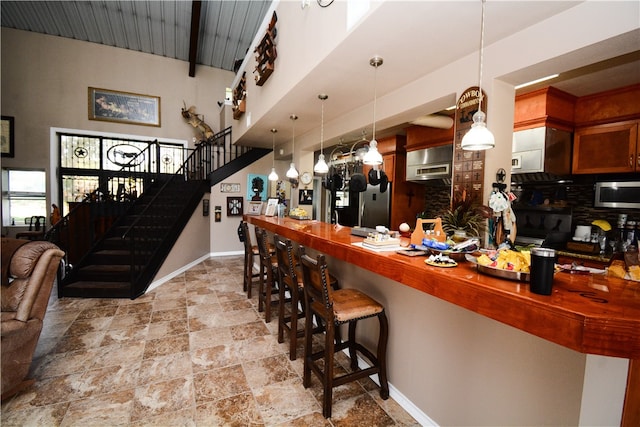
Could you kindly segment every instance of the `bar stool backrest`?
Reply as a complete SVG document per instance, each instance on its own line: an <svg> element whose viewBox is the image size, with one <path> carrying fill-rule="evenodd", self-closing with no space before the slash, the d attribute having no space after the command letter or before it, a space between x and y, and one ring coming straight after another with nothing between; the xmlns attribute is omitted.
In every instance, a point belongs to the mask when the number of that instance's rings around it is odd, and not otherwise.
<svg viewBox="0 0 640 427"><path fill-rule="evenodd" d="M332 315L332 308L333 304L332 299L332 289L329 283L329 274L328 269L324 255L320 254L314 259L306 254L303 246L300 246L299 256L302 269L304 286L305 300L311 305L313 309L319 311L328 317Z"/></svg>
<svg viewBox="0 0 640 427"><path fill-rule="evenodd" d="M296 269L296 261L294 258L293 246L291 240L283 238L277 235L274 235L274 241L278 265L279 277L281 282L291 289L292 292L297 292L298 284L298 279Z"/></svg>

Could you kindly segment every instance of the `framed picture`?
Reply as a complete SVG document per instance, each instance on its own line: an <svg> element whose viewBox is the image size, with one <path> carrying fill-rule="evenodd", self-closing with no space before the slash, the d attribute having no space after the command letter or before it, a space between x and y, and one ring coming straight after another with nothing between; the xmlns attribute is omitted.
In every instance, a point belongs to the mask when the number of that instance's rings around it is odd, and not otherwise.
<svg viewBox="0 0 640 427"><path fill-rule="evenodd" d="M267 175L248 174L247 183L247 199L251 201L265 201L267 197Z"/></svg>
<svg viewBox="0 0 640 427"><path fill-rule="evenodd" d="M303 189L299 190L299 204L302 205L312 205L313 203L313 190L309 189Z"/></svg>
<svg viewBox="0 0 640 427"><path fill-rule="evenodd" d="M227 216L242 216L243 212L243 197L227 197Z"/></svg>
<svg viewBox="0 0 640 427"><path fill-rule="evenodd" d="M277 214L277 210L279 199L277 198L269 198L267 202L267 204L265 212L265 216L274 216Z"/></svg>
<svg viewBox="0 0 640 427"><path fill-rule="evenodd" d="M264 204L260 201L250 201L249 204L247 214L250 215L260 215L262 210L262 205Z"/></svg>
<svg viewBox="0 0 640 427"><path fill-rule="evenodd" d="M160 110L160 97L89 87L88 92L88 101L89 119L94 120L125 123L159 127L161 126Z"/></svg>
<svg viewBox="0 0 640 427"><path fill-rule="evenodd" d="M1 136L0 134L1 142L1 157L14 157L14 117L5 116L1 116Z"/></svg>
<svg viewBox="0 0 640 427"><path fill-rule="evenodd" d="M220 186L220 191L223 193L240 193L241 189L240 183L221 183Z"/></svg>

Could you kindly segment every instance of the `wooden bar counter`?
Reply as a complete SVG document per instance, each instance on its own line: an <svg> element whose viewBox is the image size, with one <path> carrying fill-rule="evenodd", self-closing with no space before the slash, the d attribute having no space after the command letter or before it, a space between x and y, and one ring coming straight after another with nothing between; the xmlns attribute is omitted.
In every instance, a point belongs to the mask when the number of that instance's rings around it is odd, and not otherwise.
<svg viewBox="0 0 640 427"><path fill-rule="evenodd" d="M530 293L528 284L492 277L479 273L471 262L460 262L456 268L439 268L426 265L423 257L409 257L390 252L373 251L353 244L363 241L361 237L351 235L351 228L312 220L245 215L245 219L251 224L258 226L336 259L361 268L480 315L497 321L580 353L629 359L629 382L638 371L640 356L640 283L598 275L586 275L559 273L555 275L552 295L546 296ZM640 405L628 401L639 398L637 385L628 384L623 418L637 412Z"/></svg>

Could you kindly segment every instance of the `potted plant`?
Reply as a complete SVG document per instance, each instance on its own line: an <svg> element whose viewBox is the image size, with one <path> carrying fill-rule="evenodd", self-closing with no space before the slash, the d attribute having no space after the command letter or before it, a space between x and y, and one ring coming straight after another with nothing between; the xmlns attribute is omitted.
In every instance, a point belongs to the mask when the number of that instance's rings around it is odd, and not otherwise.
<svg viewBox="0 0 640 427"><path fill-rule="evenodd" d="M485 226L485 216L481 205L477 203L474 198L468 196L466 190L454 193L450 209L446 210L441 216L442 226L448 236L457 236L461 241L469 237L479 237Z"/></svg>

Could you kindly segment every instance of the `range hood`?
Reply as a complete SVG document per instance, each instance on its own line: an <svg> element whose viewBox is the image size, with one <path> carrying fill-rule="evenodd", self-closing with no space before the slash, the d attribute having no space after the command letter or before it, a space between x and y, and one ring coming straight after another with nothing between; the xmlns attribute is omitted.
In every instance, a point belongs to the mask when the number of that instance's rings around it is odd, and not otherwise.
<svg viewBox="0 0 640 427"><path fill-rule="evenodd" d="M512 166L511 171L512 175L526 175L514 177L514 181L522 181L528 175L533 175L538 180L554 181L571 173L572 132L546 127L538 127L514 132L512 150Z"/></svg>
<svg viewBox="0 0 640 427"><path fill-rule="evenodd" d="M453 147L450 143L446 145L407 152L407 159L406 181L432 185L445 185L450 184L452 173Z"/></svg>

